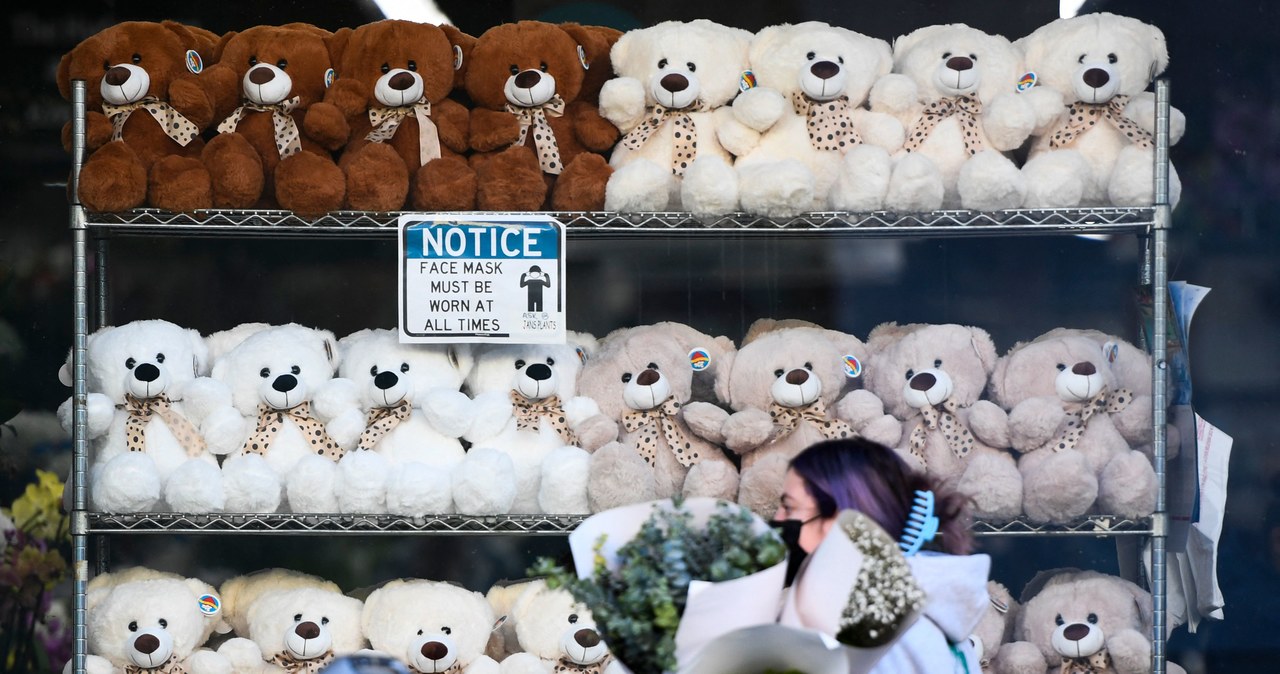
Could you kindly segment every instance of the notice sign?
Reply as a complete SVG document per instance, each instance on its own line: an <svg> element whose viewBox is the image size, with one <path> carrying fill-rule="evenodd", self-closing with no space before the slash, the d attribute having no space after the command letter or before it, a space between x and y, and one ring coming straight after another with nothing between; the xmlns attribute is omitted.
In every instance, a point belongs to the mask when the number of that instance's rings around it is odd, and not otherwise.
<svg viewBox="0 0 1280 674"><path fill-rule="evenodd" d="M565 343L565 232L562 224L549 216L470 213L403 214L399 220L399 260L400 342L413 343L480 342L494 343Z"/></svg>

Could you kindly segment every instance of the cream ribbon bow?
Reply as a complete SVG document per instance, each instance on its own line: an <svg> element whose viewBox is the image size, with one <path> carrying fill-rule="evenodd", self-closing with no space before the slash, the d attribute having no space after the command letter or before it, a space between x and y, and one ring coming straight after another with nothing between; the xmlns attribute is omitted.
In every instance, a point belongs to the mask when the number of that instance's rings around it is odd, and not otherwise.
<svg viewBox="0 0 1280 674"><path fill-rule="evenodd" d="M815 150L845 152L853 146L861 144L862 140L854 128L851 114L853 107L846 95L827 101L818 101L801 92L793 92L791 101L796 114L806 117L808 134L811 145Z"/></svg>
<svg viewBox="0 0 1280 674"><path fill-rule="evenodd" d="M565 658L558 660L554 666L553 674L601 674L612 661L612 656L606 656L605 658L594 664L587 665L574 663Z"/></svg>
<svg viewBox="0 0 1280 674"><path fill-rule="evenodd" d="M640 432L638 451L648 464L653 465L660 445L659 435L665 438L668 446L680 464L686 468L698 462L700 458L690 442L676 424L676 417L682 405L675 397L671 395L658 406L647 410L635 410L625 413L622 420L625 429L629 432Z"/></svg>
<svg viewBox="0 0 1280 674"><path fill-rule="evenodd" d="M697 154L696 131L695 125L689 113L703 110L706 106L697 102L687 108L673 109L657 105L648 107L648 117L623 137L620 142L626 148L633 151L639 150L654 132L670 120L673 128L674 145L671 160L671 169L674 175L682 177L689 164L693 162Z"/></svg>
<svg viewBox="0 0 1280 674"><path fill-rule="evenodd" d="M286 651L277 654L267 661L282 668L289 674L317 674L335 659L332 651L313 659L298 659Z"/></svg>
<svg viewBox="0 0 1280 674"><path fill-rule="evenodd" d="M125 674L186 674L187 671L183 664L171 656L169 659L156 668L144 668L133 664L125 665L124 670Z"/></svg>
<svg viewBox="0 0 1280 674"><path fill-rule="evenodd" d="M573 433L568 427L566 416L558 396L554 395L541 400L531 400L522 395L518 391L512 390L510 394L517 426L517 430L531 430L535 432L539 431L541 421L545 419L566 445L576 445L576 440Z"/></svg>
<svg viewBox="0 0 1280 674"><path fill-rule="evenodd" d="M361 433L358 444L358 450L372 450L380 440L400 423L411 416L412 404L406 399L396 405L387 407L372 408L367 415L365 430Z"/></svg>
<svg viewBox="0 0 1280 674"><path fill-rule="evenodd" d="M199 136L199 130L196 125L166 102L153 97L147 97L134 103L119 105L103 102L103 112L112 122L111 141L121 140L124 125L133 112L140 108L148 112L160 126L166 135L183 147Z"/></svg>
<svg viewBox="0 0 1280 674"><path fill-rule="evenodd" d="M949 447L957 458L962 459L968 455L974 445L975 439L971 432L958 418L959 404L951 399L935 406L927 406L920 409L922 419L915 427L910 436L910 451L927 468L927 462L923 450L927 444L929 432L941 429Z"/></svg>
<svg viewBox="0 0 1280 674"><path fill-rule="evenodd" d="M217 127L218 133L229 133L235 131L239 123L248 111L270 112L273 120L274 138L280 158L284 159L301 151L300 134L297 124L290 113L300 104L300 97L296 96L277 104L269 105L260 105L247 102L238 107L224 120Z"/></svg>
<svg viewBox="0 0 1280 674"><path fill-rule="evenodd" d="M1104 413L1109 414L1119 412L1126 408L1133 398L1133 394L1127 389L1118 389L1112 393L1105 389L1091 399L1083 403L1063 405L1067 412L1066 430L1050 444L1055 452L1074 448L1085 430L1089 421L1096 414Z"/></svg>
<svg viewBox="0 0 1280 674"><path fill-rule="evenodd" d="M986 148L978 129L978 118L982 113L982 102L973 96L962 96L940 99L927 105L923 112L923 116L914 123L903 148L909 152L917 150L929 136L937 125L950 116L956 116L964 133L964 146L969 155L974 155Z"/></svg>
<svg viewBox="0 0 1280 674"><path fill-rule="evenodd" d="M127 394L124 409L128 415L125 424L127 449L132 452L146 452L145 434L147 425L154 417L158 417L164 421L175 438L184 449L189 457L197 457L205 452L206 444L194 425L182 415L172 408L172 402L165 394L143 400Z"/></svg>
<svg viewBox="0 0 1280 674"><path fill-rule="evenodd" d="M430 117L431 106L429 101L424 97L414 104L394 107L374 106L367 111L372 130L366 135L366 140L370 142L382 143L391 139L403 121L411 115L417 120L419 129L419 165L424 166L430 161L441 157L441 147L437 127Z"/></svg>
<svg viewBox="0 0 1280 674"><path fill-rule="evenodd" d="M808 405L798 408L786 407L775 403L770 406L769 413L774 423L779 429L778 437L784 437L794 431L801 421L809 421L826 439L837 439L851 437L855 435L850 425L844 420L827 418L825 404L819 399Z"/></svg>
<svg viewBox="0 0 1280 674"><path fill-rule="evenodd" d="M1049 146L1056 149L1068 146L1080 135L1092 128L1100 121L1106 121L1125 134L1129 141L1144 148L1151 148L1154 144L1152 135L1124 115L1124 110L1130 96L1118 96L1104 104L1091 104L1080 102L1070 105L1068 118L1050 138Z"/></svg>
<svg viewBox="0 0 1280 674"><path fill-rule="evenodd" d="M555 95L548 102L538 106L526 107L507 104L504 109L517 117L520 127L519 137L514 145L521 145L525 143L530 128L534 129L534 140L541 168L544 173L555 175L560 174L564 167L559 151L554 132L548 122L547 117L562 117L566 106L564 101L559 95Z"/></svg>
<svg viewBox="0 0 1280 674"><path fill-rule="evenodd" d="M1082 658L1072 658L1064 656L1061 661L1060 674L1099 674L1112 671L1111 662L1108 650L1104 649L1092 655Z"/></svg>
<svg viewBox="0 0 1280 674"><path fill-rule="evenodd" d="M278 410L265 403L259 405L256 430L242 446L242 451L246 453L266 454L286 418L292 420L299 428L317 454L337 462L342 456L344 451L328 435L322 423L311 415L309 402L304 402L286 410Z"/></svg>

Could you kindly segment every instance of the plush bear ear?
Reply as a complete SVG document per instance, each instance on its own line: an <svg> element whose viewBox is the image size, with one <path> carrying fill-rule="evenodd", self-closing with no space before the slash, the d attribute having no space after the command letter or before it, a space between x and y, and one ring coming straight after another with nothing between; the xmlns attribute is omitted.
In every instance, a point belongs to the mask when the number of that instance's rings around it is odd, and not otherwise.
<svg viewBox="0 0 1280 674"><path fill-rule="evenodd" d="M56 80L58 89L62 97L66 100L71 100L70 65L75 49L62 56L57 69Z"/></svg>
<svg viewBox="0 0 1280 674"><path fill-rule="evenodd" d="M1153 80L1165 70L1168 66L1169 58L1166 40L1162 31L1158 28L1148 24L1144 26L1147 33L1153 58L1149 71L1150 73L1149 80Z"/></svg>
<svg viewBox="0 0 1280 674"><path fill-rule="evenodd" d="M454 63L454 89L463 88L471 53L477 39L454 26L442 23L439 27L444 33L453 48Z"/></svg>
<svg viewBox="0 0 1280 674"><path fill-rule="evenodd" d="M215 64L221 62L225 48L234 37L238 34L237 31L230 31L223 34L217 44L215 45L213 53L213 60Z"/></svg>
<svg viewBox="0 0 1280 674"><path fill-rule="evenodd" d="M326 47L330 57L330 61L332 65L336 70L340 70L343 55L349 42L350 38L353 33L353 29L344 27L325 38Z"/></svg>
<svg viewBox="0 0 1280 674"><path fill-rule="evenodd" d="M737 350L730 350L721 356L720 362L715 366L715 373L714 392L717 399L726 403L732 403L730 392L730 379L736 359L739 353Z"/></svg>
<svg viewBox="0 0 1280 674"><path fill-rule="evenodd" d="M197 330L191 329L186 329L185 333L190 343L193 355L193 375L199 376L208 372L209 362L209 349L207 343Z"/></svg>
<svg viewBox="0 0 1280 674"><path fill-rule="evenodd" d="M341 354L338 348L336 338L333 333L327 330L316 330L323 343L323 348L327 359L330 364L331 374L337 373L341 361Z"/></svg>
<svg viewBox="0 0 1280 674"><path fill-rule="evenodd" d="M212 32L195 26L190 26L173 21L165 20L160 23L164 28L177 36L184 49L194 50L200 57L202 62L207 65L214 56L219 40L219 36Z"/></svg>
<svg viewBox="0 0 1280 674"><path fill-rule="evenodd" d="M993 341L988 332L979 327L969 327L970 335L970 344L982 364L984 371L990 374L994 368L997 357L996 349Z"/></svg>
<svg viewBox="0 0 1280 674"><path fill-rule="evenodd" d="M461 379L465 380L474 367L475 361L472 345L464 343L450 344L447 349L450 362L458 373Z"/></svg>

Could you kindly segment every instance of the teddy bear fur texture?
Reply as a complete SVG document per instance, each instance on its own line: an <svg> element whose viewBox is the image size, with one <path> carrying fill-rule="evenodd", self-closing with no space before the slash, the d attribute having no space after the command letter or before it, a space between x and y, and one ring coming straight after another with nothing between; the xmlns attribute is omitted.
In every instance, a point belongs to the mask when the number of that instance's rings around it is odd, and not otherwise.
<svg viewBox="0 0 1280 674"><path fill-rule="evenodd" d="M1025 206L1038 208L1113 205L1127 207L1154 204L1154 169L1155 95L1145 89L1167 67L1169 58L1164 35L1158 28L1135 19L1107 13L1090 13L1052 21L1014 43L1024 52L1027 68L1037 75L1035 90L1045 88L1062 101L1047 122L1038 127L1024 170L1028 185ZM1185 130L1185 115L1176 109L1170 109L1170 142L1176 144ZM1169 171L1169 204L1177 204L1182 186L1172 165Z"/></svg>
<svg viewBox="0 0 1280 674"><path fill-rule="evenodd" d="M1021 205L1026 188L1020 170L1004 153L1018 148L1035 128L1035 107L1014 88L1023 71L1020 52L1004 37L987 33L960 23L922 27L894 41L894 72L879 81L871 93L871 109L897 116L906 130L906 142L897 156L886 199L886 208L910 212L934 210L941 207L989 210Z"/></svg>
<svg viewBox="0 0 1280 674"><path fill-rule="evenodd" d="M992 402L981 399L997 359L996 348L988 332L979 328L954 324L885 324L875 327L867 338L873 365L865 379L865 387L881 399L889 412L902 421L902 436L896 450L912 466L971 499L975 516L996 520L1008 520L1022 514L1022 478L1009 451L1007 414Z"/></svg>
<svg viewBox="0 0 1280 674"><path fill-rule="evenodd" d="M558 25L539 21L522 21L494 26L478 37L466 75L466 91L473 104L471 112L471 162L478 175L477 206L482 210L541 210L548 203L553 210L581 211L598 210L603 206L605 185L611 172L602 154L612 147L619 131L591 105L576 105L591 65L583 42L600 39L595 31L575 24Z"/></svg>
<svg viewBox="0 0 1280 674"><path fill-rule="evenodd" d="M501 661L502 674L542 674L563 669L576 672L620 674L623 670L611 656L597 629L589 610L563 588L551 589L541 579L526 584L511 607L507 622L513 623L519 650Z"/></svg>
<svg viewBox="0 0 1280 674"><path fill-rule="evenodd" d="M224 208L279 207L305 215L317 215L342 208L346 181L332 154L346 143L351 130L340 108L323 100L333 73L332 34L309 24L297 23L279 26L258 26L224 35L216 51L217 64L206 70L200 81L217 99L218 135L206 145L202 157L212 176L214 206Z"/></svg>
<svg viewBox="0 0 1280 674"><path fill-rule="evenodd" d="M651 211L684 210L705 216L732 212L738 206L738 190L729 147L747 144L756 132L736 121L729 104L738 92L740 76L747 67L747 54L751 33L703 19L685 22L669 21L626 32L612 47L610 56L616 77L605 83L600 95L600 112L625 134L611 153L610 164L616 169L606 187L605 208L612 211Z"/></svg>
<svg viewBox="0 0 1280 674"><path fill-rule="evenodd" d="M227 456L222 465L228 512L274 512L284 504L293 512L336 512L336 462L342 457L342 449L326 430L327 419L316 418L310 403L320 389L330 383L341 360L332 332L291 324L263 328L247 336L213 363L209 380L229 391L229 403L210 410L202 426L213 452Z"/></svg>
<svg viewBox="0 0 1280 674"><path fill-rule="evenodd" d="M204 64L212 63L218 36L202 29L173 22L128 21L115 24L86 39L61 58L56 77L58 88L64 99L71 100L71 80L85 80L85 140L88 156L79 173L79 201L92 212L121 211L145 205L178 211L207 208L212 204L211 177L199 158L205 142L199 136L214 119L214 102L204 89L205 84L188 65L187 51L193 51ZM71 150L71 122L67 122L62 131L63 146Z"/></svg>
<svg viewBox="0 0 1280 674"><path fill-rule="evenodd" d="M1062 523L1093 510L1125 517L1143 517L1154 511L1156 479L1149 459L1132 448L1111 416L1127 414L1133 405L1133 393L1117 386L1115 372L1108 364L1104 349L1096 341L1081 335L1051 333L1029 342L1017 344L996 363L989 387L990 398L1009 412L1010 446L1021 454L1018 463L1024 482L1024 513L1034 520Z"/></svg>
<svg viewBox="0 0 1280 674"><path fill-rule="evenodd" d="M340 589L335 583L313 575L283 568L268 568L233 577L223 582L219 588L219 593L222 603L222 617L232 631L238 636L246 638L250 635L248 609L257 597L265 593L305 587L321 588L334 593L341 593Z"/></svg>
<svg viewBox="0 0 1280 674"><path fill-rule="evenodd" d="M247 598L248 603L241 609L248 628L247 636L229 639L219 646L218 652L231 660L237 673L247 672L255 674L314 674L336 657L356 652L366 645L361 626L362 602L331 588L311 585L303 585L289 588L262 587L259 593Z"/></svg>
<svg viewBox="0 0 1280 674"><path fill-rule="evenodd" d="M92 458L88 491L92 506L105 512L120 513L160 510L197 513L220 512L226 503L217 459L199 429L201 416L183 402L187 388L201 375L207 374L209 364L206 345L198 332L166 321L152 319L99 329L88 337L86 364L87 390L87 436L91 443ZM72 408L70 398L58 410L63 427L70 432ZM69 363L59 372L63 383L71 385Z"/></svg>
<svg viewBox="0 0 1280 674"><path fill-rule="evenodd" d="M339 512L386 513L408 516L453 512L451 470L466 458L460 438L471 426L471 400L459 390L473 363L470 344L436 345L400 344L394 329L361 330L338 341L341 363L338 379L316 401L322 415L331 417L330 431L346 452L338 464L336 491ZM338 382L351 382L338 410L326 411Z"/></svg>
<svg viewBox="0 0 1280 674"><path fill-rule="evenodd" d="M890 154L901 148L904 133L900 122L892 116L868 111L864 106L874 82L891 71L892 57L889 43L819 21L766 27L753 37L749 52L750 66L758 85L740 94L731 107L739 121L762 133L755 148L730 148L738 155L734 166L740 177L741 204L744 211L774 217L793 217L801 212L833 210L869 211L881 208L890 177Z"/></svg>
<svg viewBox="0 0 1280 674"><path fill-rule="evenodd" d="M710 363L719 363L734 349L728 337L710 337L680 323L660 323L617 330L603 338L598 352L583 367L578 391L598 404L602 413L618 424L619 439L595 450L591 460L588 494L591 510L598 512L623 505L678 496L692 497L705 496L734 501L738 491L737 470L720 447L696 434L684 420L684 406L692 401L695 377L713 381L714 369L694 370L691 354L695 349L705 352Z"/></svg>
<svg viewBox="0 0 1280 674"><path fill-rule="evenodd" d="M467 109L448 95L461 84L474 38L452 26L390 19L336 32L333 39L338 77L324 98L345 113L351 132L339 164L346 176L346 205L353 210L396 211L408 205L415 210L466 210L474 207L475 177L463 157L468 148L469 124Z"/></svg>
<svg viewBox="0 0 1280 674"><path fill-rule="evenodd" d="M93 674L110 674L132 668L136 671L159 674L181 670L194 674L232 674L232 664L223 656L202 647L220 624L219 616L204 613L201 608L201 596L216 596L214 588L200 580L138 567L114 574L106 573L96 576L89 584L86 592L88 651L85 669ZM72 663L68 662L63 674L71 674Z"/></svg>
<svg viewBox="0 0 1280 674"><path fill-rule="evenodd" d="M361 626L373 649L404 662L412 672L423 674L448 671L469 674L497 674L500 665L484 652L495 623L494 614L484 595L446 582L412 579L390 581L371 593L365 602Z"/></svg>
<svg viewBox="0 0 1280 674"><path fill-rule="evenodd" d="M987 585L989 602L981 619L969 639L975 655L984 674L1004 673L1001 652L1003 645L1012 641L1014 628L1020 611L1020 606L1005 586L995 580L988 580Z"/></svg>

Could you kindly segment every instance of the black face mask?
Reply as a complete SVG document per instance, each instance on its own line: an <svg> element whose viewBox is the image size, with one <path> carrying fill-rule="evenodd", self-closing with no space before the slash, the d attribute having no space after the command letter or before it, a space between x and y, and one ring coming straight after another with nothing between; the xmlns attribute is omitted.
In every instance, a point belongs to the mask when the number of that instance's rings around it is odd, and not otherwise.
<svg viewBox="0 0 1280 674"><path fill-rule="evenodd" d="M792 519L778 520L773 520L768 523L778 530L780 537L788 550L788 560L786 572L785 585L791 585L803 561L809 554L801 548L799 542L802 526L818 518L817 514L815 516L807 520Z"/></svg>

